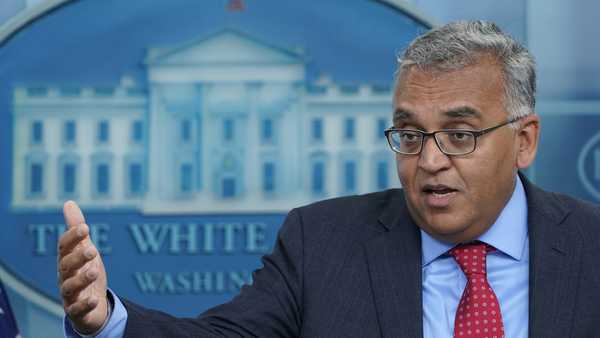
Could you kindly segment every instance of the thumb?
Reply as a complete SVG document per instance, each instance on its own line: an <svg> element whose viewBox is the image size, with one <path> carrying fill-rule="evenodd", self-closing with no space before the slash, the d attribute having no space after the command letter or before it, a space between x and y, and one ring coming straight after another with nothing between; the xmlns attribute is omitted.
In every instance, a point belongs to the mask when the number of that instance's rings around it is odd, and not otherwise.
<svg viewBox="0 0 600 338"><path fill-rule="evenodd" d="M69 200L65 203L63 207L63 211L65 222L69 229L77 225L83 224L85 223L85 219L81 210L78 206L74 201Z"/></svg>

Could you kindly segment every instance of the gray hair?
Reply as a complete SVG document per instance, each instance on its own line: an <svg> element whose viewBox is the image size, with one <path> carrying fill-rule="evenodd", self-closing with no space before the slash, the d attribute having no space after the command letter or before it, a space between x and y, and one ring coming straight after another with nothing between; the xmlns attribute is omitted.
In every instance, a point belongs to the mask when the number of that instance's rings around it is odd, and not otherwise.
<svg viewBox="0 0 600 338"><path fill-rule="evenodd" d="M482 21L457 21L429 31L415 39L398 59L398 67L396 85L400 79L402 72L416 65L421 69L444 71L457 70L469 65L477 63L483 55L489 55L495 58L501 66L504 80L505 106L510 118L519 118L534 113L535 107L536 77L534 58L525 47L506 34L494 23Z"/></svg>

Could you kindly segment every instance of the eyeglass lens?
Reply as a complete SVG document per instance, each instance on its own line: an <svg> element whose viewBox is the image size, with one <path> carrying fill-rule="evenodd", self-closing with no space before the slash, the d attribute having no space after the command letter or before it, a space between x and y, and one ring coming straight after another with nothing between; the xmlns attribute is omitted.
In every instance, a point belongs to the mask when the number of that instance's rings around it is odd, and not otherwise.
<svg viewBox="0 0 600 338"><path fill-rule="evenodd" d="M447 154L465 154L473 151L475 146L475 136L471 133L467 131L460 131L440 131L435 133L436 141L441 151ZM420 152L424 138L423 134L417 131L403 130L397 130L390 133L390 142L395 151L405 154L416 154Z"/></svg>

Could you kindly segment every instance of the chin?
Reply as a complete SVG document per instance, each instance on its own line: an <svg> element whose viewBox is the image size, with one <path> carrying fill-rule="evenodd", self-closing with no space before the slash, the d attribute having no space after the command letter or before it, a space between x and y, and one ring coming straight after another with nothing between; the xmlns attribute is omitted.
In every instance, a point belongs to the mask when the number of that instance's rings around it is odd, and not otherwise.
<svg viewBox="0 0 600 338"><path fill-rule="evenodd" d="M428 229L431 235L439 239L447 242L450 241L454 242L453 239L464 236L463 234L468 230L468 227L465 227L466 222L457 222L456 219L451 219L444 217L438 218L428 223Z"/></svg>
<svg viewBox="0 0 600 338"><path fill-rule="evenodd" d="M436 234L444 236L455 236L460 234L467 230L463 228L458 226L455 227L446 225L442 226L435 226L435 225L430 227Z"/></svg>

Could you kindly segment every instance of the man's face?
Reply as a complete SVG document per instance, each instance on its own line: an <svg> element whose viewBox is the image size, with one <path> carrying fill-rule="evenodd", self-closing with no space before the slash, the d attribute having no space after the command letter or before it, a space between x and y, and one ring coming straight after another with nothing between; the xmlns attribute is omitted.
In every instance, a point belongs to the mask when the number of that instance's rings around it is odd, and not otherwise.
<svg viewBox="0 0 600 338"><path fill-rule="evenodd" d="M487 230L496 219L510 197L514 188L517 169L528 165L533 159L537 142L537 116L523 119L529 127L516 130L505 126L479 137L475 151L467 155L447 156L440 151L432 137L425 138L422 151L419 155L396 154L398 174L404 189L409 210L416 223L425 231L439 240L455 243L468 241L476 238ZM395 94L394 126L398 128L415 129L429 132L444 129L461 129L478 130L488 128L507 121L509 116L505 108L503 80L500 66L483 57L480 62L462 69L448 72L434 72L413 67L402 75Z"/></svg>

